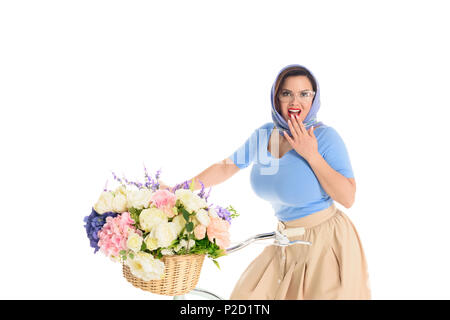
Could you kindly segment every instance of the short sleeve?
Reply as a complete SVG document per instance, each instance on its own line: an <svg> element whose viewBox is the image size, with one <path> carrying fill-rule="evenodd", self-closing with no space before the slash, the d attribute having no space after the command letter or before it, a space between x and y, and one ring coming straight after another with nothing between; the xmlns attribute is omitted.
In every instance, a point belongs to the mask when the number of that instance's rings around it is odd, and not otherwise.
<svg viewBox="0 0 450 320"><path fill-rule="evenodd" d="M323 156L327 163L335 170L343 175L348 178L354 178L353 170L351 164L347 149L344 142L336 130L332 127L328 127L324 135L325 142L324 145Z"/></svg>
<svg viewBox="0 0 450 320"><path fill-rule="evenodd" d="M255 158L257 151L257 136L258 128L248 138L236 151L231 154L228 158L232 160L235 165L241 169L248 167L252 163Z"/></svg>

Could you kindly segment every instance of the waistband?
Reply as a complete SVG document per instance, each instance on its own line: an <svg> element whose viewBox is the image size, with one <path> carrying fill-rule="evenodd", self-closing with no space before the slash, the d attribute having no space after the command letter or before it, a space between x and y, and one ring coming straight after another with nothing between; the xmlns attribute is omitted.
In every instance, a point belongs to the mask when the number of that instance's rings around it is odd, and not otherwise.
<svg viewBox="0 0 450 320"><path fill-rule="evenodd" d="M330 218L334 216L338 209L333 202L328 208L315 212L305 217L289 221L284 222L279 220L278 223L278 230L289 236L288 233L292 233L298 235L304 233L304 228L311 228L316 226L322 223Z"/></svg>

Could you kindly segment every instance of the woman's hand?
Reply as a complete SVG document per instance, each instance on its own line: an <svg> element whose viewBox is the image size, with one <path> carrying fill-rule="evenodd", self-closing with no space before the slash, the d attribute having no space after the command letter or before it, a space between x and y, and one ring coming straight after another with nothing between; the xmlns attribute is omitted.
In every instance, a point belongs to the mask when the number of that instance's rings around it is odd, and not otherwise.
<svg viewBox="0 0 450 320"><path fill-rule="evenodd" d="M319 154L318 149L318 145L317 140L313 132L314 129L312 125L308 131L303 124L296 115L295 116L291 116L291 120L288 120L288 124L291 132L293 136L292 138L287 134L283 131L283 135L287 140L296 152L302 156L308 162Z"/></svg>

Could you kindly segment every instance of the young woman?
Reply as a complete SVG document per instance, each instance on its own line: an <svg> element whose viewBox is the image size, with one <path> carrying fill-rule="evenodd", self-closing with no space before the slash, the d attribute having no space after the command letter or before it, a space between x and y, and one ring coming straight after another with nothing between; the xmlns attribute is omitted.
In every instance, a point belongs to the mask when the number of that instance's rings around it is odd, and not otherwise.
<svg viewBox="0 0 450 320"><path fill-rule="evenodd" d="M255 194L270 202L278 219L278 230L287 235L290 240L304 240L312 242L312 246L296 245L287 247L269 246L247 267L234 287L230 299L371 299L368 271L365 255L356 228L346 214L335 206L334 200L349 209L354 202L356 186L352 168L345 144L335 129L315 120L320 106L320 93L317 81L311 72L302 65L287 65L278 74L271 89L272 121L256 129L241 147L221 162L211 166L195 177L196 181L201 180L205 187L219 184L253 163L250 182Z"/></svg>

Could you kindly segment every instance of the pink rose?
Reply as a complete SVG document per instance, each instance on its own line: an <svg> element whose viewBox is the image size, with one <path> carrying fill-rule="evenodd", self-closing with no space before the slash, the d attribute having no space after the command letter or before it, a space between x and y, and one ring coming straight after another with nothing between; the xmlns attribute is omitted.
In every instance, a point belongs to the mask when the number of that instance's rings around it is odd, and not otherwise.
<svg viewBox="0 0 450 320"><path fill-rule="evenodd" d="M152 195L151 200L155 205L158 208L162 210L166 213L169 218L171 218L175 215L172 210L176 203L176 195L173 193L167 190L156 190Z"/></svg>
<svg viewBox="0 0 450 320"><path fill-rule="evenodd" d="M211 242L215 241L212 239L215 239L217 244L221 249L225 249L229 246L230 242L230 237L228 229L229 229L229 223L226 221L218 217L212 217L209 224L207 228L207 232L208 238Z"/></svg>
<svg viewBox="0 0 450 320"><path fill-rule="evenodd" d="M194 235L196 239L200 240L204 238L206 233L206 226L200 224L196 226L194 230Z"/></svg>

